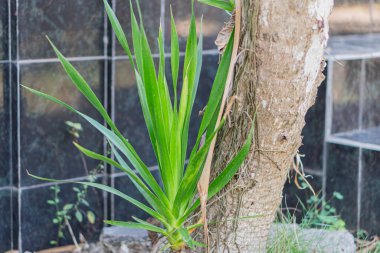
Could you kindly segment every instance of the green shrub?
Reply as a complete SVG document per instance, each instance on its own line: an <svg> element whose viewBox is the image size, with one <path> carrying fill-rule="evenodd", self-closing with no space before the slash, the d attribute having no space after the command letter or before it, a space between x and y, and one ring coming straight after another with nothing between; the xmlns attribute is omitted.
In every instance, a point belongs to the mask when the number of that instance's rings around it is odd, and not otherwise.
<svg viewBox="0 0 380 253"><path fill-rule="evenodd" d="M120 197L141 209L161 222L162 226L155 226L134 216L134 222L116 221L104 221L108 224L133 228L140 228L159 233L166 237L169 243L167 246L175 250L183 249L186 245L191 248L203 245L193 240L189 230L200 224L188 224L189 216L199 207L200 202L197 196L197 186L212 141L226 119L222 119L220 124L216 125L222 97L227 79L232 52L233 32L220 62L211 92L200 126L195 145L192 150L190 156L186 159L188 144L189 124L200 76L202 61L202 34L197 42L194 9L192 13L183 67L183 80L181 94L177 99L177 87L179 71L179 51L178 38L173 16L171 14L171 70L174 99L171 99L167 81L162 30L160 29L158 38L159 50L159 62L157 71L145 32L140 9L138 3L139 22L136 17L131 3L131 26L133 46L132 51L118 20L108 3L104 1L105 7L111 24L118 40L128 56L135 74L141 106L151 142L156 158L163 185L162 188L139 156L129 141L123 136L110 117L100 101L84 79L54 45L50 42L62 65L76 87L107 123L108 127L79 111L62 101L49 95L24 86L28 91L65 107L69 110L80 116L104 135L108 142L112 153L115 159L94 152L75 143L76 147L87 156L104 162L121 170L127 174L136 188L143 196L148 204L144 204L112 187L92 182L79 182L81 184L98 188ZM212 197L227 184L245 159L250 149L253 131L251 130L247 140L241 149L221 173L210 185L208 197ZM48 179L32 175L34 178L56 182L65 182L67 181ZM204 135L204 141L202 146L201 141Z"/></svg>

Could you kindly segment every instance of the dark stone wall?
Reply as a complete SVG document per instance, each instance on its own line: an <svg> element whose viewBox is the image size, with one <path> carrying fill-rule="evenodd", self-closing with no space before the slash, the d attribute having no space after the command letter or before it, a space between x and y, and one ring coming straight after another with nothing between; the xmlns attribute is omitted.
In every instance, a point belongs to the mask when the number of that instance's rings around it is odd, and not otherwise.
<svg viewBox="0 0 380 253"><path fill-rule="evenodd" d="M39 176L60 179L67 179L74 182L86 179L88 172L97 167L98 163L88 158L83 165L83 158L72 144L73 138L68 132L64 121L81 122L83 129L78 141L84 146L99 153L106 153L103 136L77 116L58 106L25 91L17 84L21 83L59 98L85 113L102 122L98 114L75 88L55 57L54 53L45 37L47 35L64 55L69 57L100 98L122 132L127 137L159 181L159 176L154 155L149 140L140 108L135 81L126 56L116 41L104 12L102 1L66 0L0 0L0 140L2 144L0 148L0 252L12 249L35 251L50 247L49 241L56 239L57 226L51 222L55 215L56 209L46 201L55 197L51 188L52 184L37 180L28 176L26 170ZM213 43L227 16L223 11L196 4L197 24L204 13L204 67L192 118L190 146L192 145L198 128L199 112L206 104L219 58L218 53ZM170 4L179 25L178 30L180 36L181 52L184 52L190 16L188 12L190 8L189 2L183 1L141 1L145 26L156 62L158 58L157 37L161 19L164 33L166 51L170 50ZM74 220L70 222L77 238L81 232L87 240L96 240L103 226L102 220L112 218L123 220L130 220L132 215L147 218L145 214L120 199L89 188L87 200L96 216L95 226L86 222L82 224ZM141 199L126 176L113 168L106 167L101 171L97 171L97 181L112 185L126 193ZM111 1L131 43L129 1ZM72 184L60 185L60 206L75 201L76 195ZM59 244L73 244L70 235L65 231L65 238ZM167 77L170 84L170 72L168 67Z"/></svg>
<svg viewBox="0 0 380 253"><path fill-rule="evenodd" d="M50 184L33 179L27 175L26 170L40 176L77 181L85 179L89 171L98 166L97 162L87 159L84 167L82 158L72 144L72 138L65 125L65 121L81 122L84 129L79 140L82 145L100 153L105 153L105 144L101 135L75 115L62 108L26 92L19 87L21 83L56 96L98 120L99 116L75 89L57 60L45 37L47 34L64 55L68 56L90 84L116 122L121 131L131 142L159 181L159 176L140 108L134 77L124 52L115 40L105 16L101 1L69 0L0 0L0 240L0 252L12 249L35 251L50 247L49 241L55 239L57 228L52 222L56 210L46 202L54 196ZM345 200L337 206L350 227L360 226L372 233L380 233L377 207L380 185L379 181L378 152L363 151L363 166L362 181L366 183L358 187L357 149L345 149L340 146L328 145L330 156L328 166L326 195L338 189L345 196ZM189 145L193 144L199 121L198 112L205 107L219 58L214 42L217 34L228 17L223 11L197 4L195 9L198 24L203 13L204 50L204 62L198 94L193 111ZM185 41L189 19L190 1L168 0L141 1L147 35L156 59L158 59L156 38L161 21L164 32L166 52L170 47L170 4L178 24L181 52L185 50ZM322 160L324 135L326 84L320 86L316 104L307 115L304 133L304 144L299 152L306 155L303 159L306 172L312 175L311 183L318 192L323 186ZM88 200L92 210L96 215L95 225L83 224L73 221L72 225L77 238L80 232L89 240L96 240L103 225L102 220L111 218L127 220L133 215L146 218L143 213L121 199L90 189ZM140 198L126 176L113 168L106 167L97 172L97 181L109 184L130 195ZM111 1L130 41L129 1L117 0ZM296 194L304 200L311 194L297 189L293 183L288 183L284 190L287 206L297 205ZM75 200L76 194L72 185L61 185L61 204ZM357 218L357 195L361 188L361 213ZM70 236L66 233L62 244L72 244ZM372 115L371 122L377 120L378 115ZM169 84L171 79L169 70L167 76ZM377 79L375 70L372 79ZM377 66L375 62L367 68Z"/></svg>

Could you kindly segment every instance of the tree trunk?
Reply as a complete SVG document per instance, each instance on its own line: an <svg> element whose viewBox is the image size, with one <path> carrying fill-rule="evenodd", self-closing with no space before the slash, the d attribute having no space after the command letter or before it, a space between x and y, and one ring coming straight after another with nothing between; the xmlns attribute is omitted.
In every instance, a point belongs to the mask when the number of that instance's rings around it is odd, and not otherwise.
<svg viewBox="0 0 380 253"><path fill-rule="evenodd" d="M209 202L208 220L216 225L210 225L210 248L212 252L245 252L250 253L265 252L268 232L282 198L282 191L285 180L293 159L302 143L301 131L305 124L305 115L315 101L317 89L324 77L322 73L325 63L323 58L324 50L328 37L328 17L332 8L333 0L242 0L242 26L239 58L237 64L232 92L238 99L231 112L229 121L219 135L212 168L213 177L222 169L243 144L247 136L256 110L254 145L247 160L233 180L220 194Z"/></svg>

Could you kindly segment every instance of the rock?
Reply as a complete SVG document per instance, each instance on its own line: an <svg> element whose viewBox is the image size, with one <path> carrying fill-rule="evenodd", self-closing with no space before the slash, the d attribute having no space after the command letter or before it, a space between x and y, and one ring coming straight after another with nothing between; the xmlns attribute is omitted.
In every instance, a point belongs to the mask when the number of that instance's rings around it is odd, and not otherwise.
<svg viewBox="0 0 380 253"><path fill-rule="evenodd" d="M313 253L356 253L356 247L353 235L346 230L340 231L333 231L321 229L302 229L299 225L293 224L273 224L271 228L268 240L268 245L275 245L276 243L280 243L286 240L282 239L287 236L287 242L292 243L293 238L295 243L299 243L299 245L303 245L303 248L306 249L306 252Z"/></svg>
<svg viewBox="0 0 380 253"><path fill-rule="evenodd" d="M346 231L332 231L320 229L304 229L295 224L273 224L271 228L268 240L268 245L275 245L276 250L270 252L290 252L299 245L302 252L315 253L355 253L356 248L353 235ZM103 229L103 233L98 243L88 245L82 248L81 253L148 253L152 251L151 242L147 231L136 229L132 229L120 227L108 227ZM288 244L288 247L277 247L282 244Z"/></svg>
<svg viewBox="0 0 380 253"><path fill-rule="evenodd" d="M73 251L73 253L104 253L104 250L102 244L99 242L95 242L97 243L91 243L82 245L81 249L77 251L78 250Z"/></svg>
<svg viewBox="0 0 380 253"><path fill-rule="evenodd" d="M103 233L100 239L100 243L102 246L104 253L149 253L151 250L151 243L148 236L148 232L144 230L137 229L133 229L121 227L108 227L103 229Z"/></svg>

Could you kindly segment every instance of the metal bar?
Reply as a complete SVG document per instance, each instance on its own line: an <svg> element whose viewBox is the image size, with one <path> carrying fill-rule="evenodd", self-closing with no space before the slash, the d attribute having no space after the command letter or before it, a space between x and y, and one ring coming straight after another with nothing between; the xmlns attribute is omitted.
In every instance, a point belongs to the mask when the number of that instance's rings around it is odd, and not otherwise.
<svg viewBox="0 0 380 253"><path fill-rule="evenodd" d="M337 61L356 60L364 60L376 58L380 58L380 52L373 52L371 53L352 54L339 54L333 55L325 54L326 59L329 61Z"/></svg>
<svg viewBox="0 0 380 253"><path fill-rule="evenodd" d="M325 121L324 138L323 149L323 154L322 175L323 173L322 180L322 194L323 198L324 198L326 194L327 178L327 172L328 148L327 137L330 136L331 132L332 120L333 115L332 114L332 90L333 66L334 62L332 61L328 61L327 64L327 73L326 88Z"/></svg>
<svg viewBox="0 0 380 253"><path fill-rule="evenodd" d="M343 145L353 147L371 150L378 151L380 151L380 146L375 144L365 143L357 141L350 140L345 138L337 137L333 135L327 137L326 142L331 143Z"/></svg>
<svg viewBox="0 0 380 253"><path fill-rule="evenodd" d="M16 15L15 18L16 35L15 33L16 41L16 46L15 44L16 52L16 57L15 62L17 74L16 79L17 80L15 85L17 94L16 97L17 109L16 107L17 113L16 112L17 122L17 134L16 132L17 138L17 151L18 185L18 194L17 192L18 198L18 250L23 253L22 240L22 217L21 213L22 205L21 196L22 198L20 187L21 189L21 152L20 145L21 147L20 130L20 114L21 116L20 107L20 86L18 85L20 82L20 70L19 57L20 59L19 52L19 22L18 15ZM16 0L16 14L19 10L19 0Z"/></svg>
<svg viewBox="0 0 380 253"><path fill-rule="evenodd" d="M359 130L362 130L363 116L364 99L364 95L365 89L364 91L365 86L366 76L366 62L365 60L361 60L361 67L359 89L359 105L358 122Z"/></svg>
<svg viewBox="0 0 380 253"><path fill-rule="evenodd" d="M57 59L59 58L48 58L44 59L21 59L16 62L22 65L38 63L57 63L61 62ZM105 60L108 58L105 56L86 56L84 57L67 57L68 60L72 62L81 61L94 61Z"/></svg>
<svg viewBox="0 0 380 253"><path fill-rule="evenodd" d="M108 25L108 18L105 9L103 9L103 47L103 55L105 59L103 61L103 99L103 103L108 113L110 112L109 100L108 81L109 70L108 67L109 63L107 57L108 59L108 48L110 40L109 36ZM103 202L103 219L109 219L108 212L109 208L108 207L108 193L102 190ZM107 169L108 167L107 163L103 162L104 169L103 174L102 183L109 186L108 173ZM107 156L107 140L103 135L103 155ZM108 126L107 125L104 119L103 122L104 126Z"/></svg>
<svg viewBox="0 0 380 253"><path fill-rule="evenodd" d="M11 250L15 249L14 241L15 241L14 235L15 225L16 225L14 221L13 215L14 209L14 198L13 196L14 192L17 192L17 187L14 186L14 166L13 143L13 116L12 107L13 109L12 100L12 64L10 63L12 56L12 28L11 23L12 25L11 14L11 0L7 0L8 6L7 14L8 22L8 83L5 85L8 85L8 107L9 118L8 128L9 126L8 137L9 144L8 148L10 149L9 152L10 157L8 157L10 162L8 167L10 178L10 215L9 220L10 218L10 227L11 235L10 233L11 245Z"/></svg>
<svg viewBox="0 0 380 253"><path fill-rule="evenodd" d="M202 55L211 55L211 56L215 55L219 55L219 51L217 50L211 49L213 50L204 50L202 53ZM125 55L116 55L111 59L118 60L129 60L129 57ZM165 53L164 56L166 58L170 58L171 56L171 54L169 53ZM158 58L161 56L158 54L152 54L153 58ZM179 55L181 57L185 56L185 52L180 52ZM132 56L133 59L136 57Z"/></svg>
<svg viewBox="0 0 380 253"><path fill-rule="evenodd" d="M118 172L116 173L112 173L111 177L114 178L126 176L128 175L124 172ZM154 165L156 166L152 166L148 168L150 172L151 171L152 172L157 171L159 170L158 165ZM138 172L134 170L136 173Z"/></svg>
<svg viewBox="0 0 380 253"><path fill-rule="evenodd" d="M331 136L341 138L343 138L348 139L344 136L356 134L362 132L370 131L371 130L375 130L375 129L379 131L380 131L380 127L372 127L370 128L366 128L361 130L357 129L349 131L341 132L333 134L331 134Z"/></svg>
<svg viewBox="0 0 380 253"><path fill-rule="evenodd" d="M0 191L5 190L13 190L17 191L17 187L16 187L9 185L10 186L6 186L0 187Z"/></svg>
<svg viewBox="0 0 380 253"><path fill-rule="evenodd" d="M115 71L115 67L116 45L116 38L114 33L112 31L111 42L111 58L110 56L111 62L110 84L110 105L111 117L114 122L115 120ZM115 218L115 197L113 194L108 196L110 196L110 217L113 221ZM114 169L112 166L110 170L110 174L111 179L110 181L111 187L115 187L115 181L112 175ZM116 13L116 0L112 0L112 6ZM113 158L113 156L111 153L111 158Z"/></svg>
<svg viewBox="0 0 380 253"><path fill-rule="evenodd" d="M363 171L362 159L363 155L362 148L359 148L359 152L358 170L358 176L357 195L357 231L359 231L360 227L361 212L361 208L362 190L362 169Z"/></svg>
<svg viewBox="0 0 380 253"><path fill-rule="evenodd" d="M323 177L323 172L320 170L305 168L304 167L304 171L309 175L321 177Z"/></svg>

